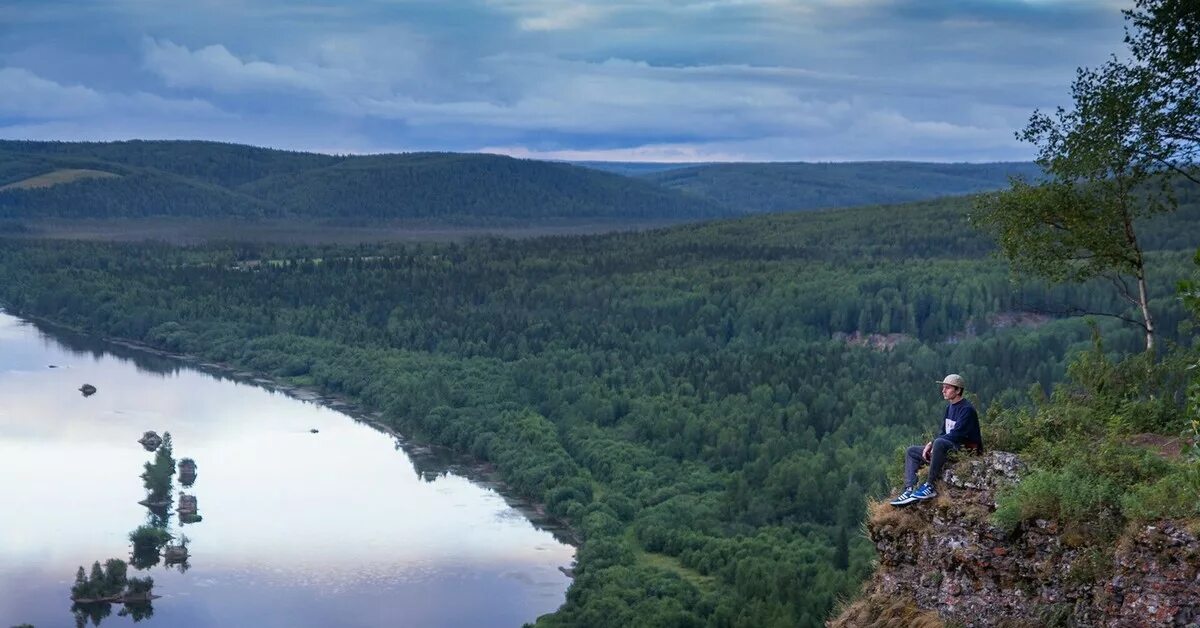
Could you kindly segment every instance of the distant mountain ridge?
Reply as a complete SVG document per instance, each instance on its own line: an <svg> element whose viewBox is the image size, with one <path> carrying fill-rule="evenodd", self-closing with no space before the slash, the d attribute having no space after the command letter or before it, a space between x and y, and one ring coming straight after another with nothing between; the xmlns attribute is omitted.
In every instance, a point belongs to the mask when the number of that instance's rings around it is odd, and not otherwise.
<svg viewBox="0 0 1200 628"><path fill-rule="evenodd" d="M646 172L638 177L665 187L707 198L741 212L758 213L907 202L976 193L1007 187L1013 175L1037 180L1042 174L1041 168L1032 162L946 163L879 161L875 162L814 163L733 163L698 165Z"/></svg>
<svg viewBox="0 0 1200 628"><path fill-rule="evenodd" d="M631 162L606 161L565 161L567 163L612 173L630 176L642 176L672 170L701 166L715 165L716 162Z"/></svg>
<svg viewBox="0 0 1200 628"><path fill-rule="evenodd" d="M1011 175L1036 178L1041 172L1033 163L952 164L909 162L683 164L603 162L548 162L472 153L414 153L344 156L297 152L215 142L134 140L117 143L0 141L0 219L184 217L189 218L293 218L365 224L401 220L486 225L574 220L613 221L690 220L758 213L896 203L1005 188Z"/></svg>
<svg viewBox="0 0 1200 628"><path fill-rule="evenodd" d="M637 179L571 165L481 154L419 153L360 156L333 156L200 141L138 141L99 143L0 141L0 188L0 218L74 217L91 218L166 216L201 218L252 217L285 217L363 220L420 219L449 222L580 219L692 219L736 215L735 211L710 200ZM62 170L89 170L118 176L73 178L51 186L15 185Z"/></svg>

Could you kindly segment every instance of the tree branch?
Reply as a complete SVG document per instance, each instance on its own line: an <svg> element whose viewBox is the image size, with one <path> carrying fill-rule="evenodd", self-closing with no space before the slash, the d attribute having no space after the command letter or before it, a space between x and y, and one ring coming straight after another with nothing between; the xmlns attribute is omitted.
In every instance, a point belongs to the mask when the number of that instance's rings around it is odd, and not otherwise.
<svg viewBox="0 0 1200 628"><path fill-rule="evenodd" d="M1164 166L1194 183L1200 184L1200 178L1175 164L1166 158L1133 148L1134 153L1150 159Z"/></svg>
<svg viewBox="0 0 1200 628"><path fill-rule="evenodd" d="M1117 274L1112 275L1104 275L1118 290L1121 295L1132 304L1140 307L1140 303L1131 293L1128 286L1121 275Z"/></svg>
<svg viewBox="0 0 1200 628"><path fill-rule="evenodd" d="M1145 325L1142 321L1119 314L1087 310L1073 306L1063 310L1053 310L1036 307L1024 307L1023 305L1022 309L1037 314L1041 314L1053 316L1087 316L1092 315L1110 317L1135 325L1143 330L1147 329Z"/></svg>
<svg viewBox="0 0 1200 628"><path fill-rule="evenodd" d="M1165 133L1167 138L1190 142L1200 142L1200 135L1193 134L1182 130L1170 130Z"/></svg>

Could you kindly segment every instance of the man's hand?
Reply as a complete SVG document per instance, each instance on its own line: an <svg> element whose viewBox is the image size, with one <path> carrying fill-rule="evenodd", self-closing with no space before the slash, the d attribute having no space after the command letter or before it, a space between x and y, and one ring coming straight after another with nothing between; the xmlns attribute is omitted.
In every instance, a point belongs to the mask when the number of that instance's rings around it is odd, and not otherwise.
<svg viewBox="0 0 1200 628"><path fill-rule="evenodd" d="M926 444L923 451L922 455L923 459L927 462L931 462L931 456L933 444L932 441Z"/></svg>

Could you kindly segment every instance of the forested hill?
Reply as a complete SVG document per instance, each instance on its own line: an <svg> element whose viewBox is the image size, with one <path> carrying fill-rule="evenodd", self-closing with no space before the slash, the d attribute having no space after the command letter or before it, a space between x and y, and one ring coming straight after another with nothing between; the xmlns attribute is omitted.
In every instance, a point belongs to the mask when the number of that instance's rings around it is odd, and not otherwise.
<svg viewBox="0 0 1200 628"><path fill-rule="evenodd" d="M1084 321L1037 314L1035 308L1066 305L1121 312L1130 307L1111 285L1015 285L983 236L966 224L967 201L952 199L911 205L751 216L642 232L519 240L477 239L462 243L293 248L250 244L181 248L162 245L21 240L0 246L0 303L15 312L37 315L102 335L122 337L259 372L346 397L376 411L394 429L466 451L494 464L509 485L567 521L580 536L575 577L562 609L537 621L543 628L565 626L814 627L821 625L839 599L855 595L876 554L860 532L865 497L881 495L896 484L902 446L925 440L938 427L944 406L934 382L949 372L964 372L984 417L985 439L997 443L996 410L1025 407L1063 377L1068 363L1092 341ZM1197 271L1192 261L1200 231L1200 197L1181 193L1185 209L1138 224L1152 266L1150 292L1165 345L1190 339L1174 282ZM1101 318L1097 330L1109 352L1138 351L1141 333ZM1037 437L1055 440L1061 434L1049 425ZM1123 453L1107 466L1121 467L1131 458Z"/></svg>
<svg viewBox="0 0 1200 628"><path fill-rule="evenodd" d="M1032 163L948 164L905 162L709 164L562 163L527 160L485 154L419 153L360 156L334 156L201 141L138 141L99 143L0 141L0 218L25 220L49 217L100 218L166 216L196 218L308 218L367 224L393 220L416 220L464 225L487 225L572 220L690 220L743 214L893 203L1004 188L1010 175L1038 176L1039 169Z"/></svg>
<svg viewBox="0 0 1200 628"><path fill-rule="evenodd" d="M845 163L733 163L701 165L637 173L645 180L707 198L740 211L756 213L906 202L1006 188L1012 175L1034 179L1041 175L1040 167L1031 162L967 163L879 162L849 162Z"/></svg>
<svg viewBox="0 0 1200 628"><path fill-rule="evenodd" d="M0 141L0 218L78 217L95 218L160 216L212 218L241 217L289 217L372 221L411 219L468 224L490 224L506 221L629 219L696 219L737 213L713 201L637 179L566 164L479 154L421 153L364 156L330 156L199 141L145 141L86 143Z"/></svg>

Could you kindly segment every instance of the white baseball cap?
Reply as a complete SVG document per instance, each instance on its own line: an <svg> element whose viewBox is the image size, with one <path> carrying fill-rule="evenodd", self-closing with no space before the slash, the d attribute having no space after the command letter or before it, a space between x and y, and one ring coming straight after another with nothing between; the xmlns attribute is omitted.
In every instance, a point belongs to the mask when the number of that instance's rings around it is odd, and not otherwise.
<svg viewBox="0 0 1200 628"><path fill-rule="evenodd" d="M944 379L936 383L954 386L965 390L965 379L961 376L957 374L949 374Z"/></svg>

